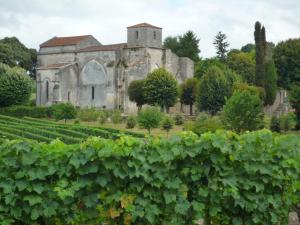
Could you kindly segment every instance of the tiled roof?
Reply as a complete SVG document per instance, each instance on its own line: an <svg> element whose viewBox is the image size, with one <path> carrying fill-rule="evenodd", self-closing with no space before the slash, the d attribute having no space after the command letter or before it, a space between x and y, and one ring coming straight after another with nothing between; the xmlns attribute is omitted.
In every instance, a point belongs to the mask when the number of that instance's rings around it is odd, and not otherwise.
<svg viewBox="0 0 300 225"><path fill-rule="evenodd" d="M93 37L90 35L82 35L84 36L79 36L61 37L54 37L51 39L41 44L40 47L49 47L62 46L75 45L82 41L83 40L89 37Z"/></svg>
<svg viewBox="0 0 300 225"><path fill-rule="evenodd" d="M36 69L41 69L45 70L50 69L58 69L65 66L70 65L72 64L70 63L58 63L56 64L51 64L43 67L39 67Z"/></svg>
<svg viewBox="0 0 300 225"><path fill-rule="evenodd" d="M121 43L117 44L106 45L92 46L88 47L78 50L78 52L84 52L101 51L113 51L124 48L125 46L126 48L127 43Z"/></svg>
<svg viewBox="0 0 300 225"><path fill-rule="evenodd" d="M140 28L147 27L151 28L162 29L162 28L156 26L146 23L139 23L141 24L137 24L132 26L126 27L129 28Z"/></svg>

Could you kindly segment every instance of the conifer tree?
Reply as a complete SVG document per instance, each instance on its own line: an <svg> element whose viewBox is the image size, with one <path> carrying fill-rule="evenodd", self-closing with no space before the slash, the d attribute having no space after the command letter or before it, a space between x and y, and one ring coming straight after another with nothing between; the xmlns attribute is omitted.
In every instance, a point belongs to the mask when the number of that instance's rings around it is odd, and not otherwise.
<svg viewBox="0 0 300 225"><path fill-rule="evenodd" d="M217 51L217 58L222 59L220 60L225 60L227 52L228 52L229 43L226 41L227 37L226 34L225 34L220 31L219 31L215 38L214 42L212 43L214 44Z"/></svg>

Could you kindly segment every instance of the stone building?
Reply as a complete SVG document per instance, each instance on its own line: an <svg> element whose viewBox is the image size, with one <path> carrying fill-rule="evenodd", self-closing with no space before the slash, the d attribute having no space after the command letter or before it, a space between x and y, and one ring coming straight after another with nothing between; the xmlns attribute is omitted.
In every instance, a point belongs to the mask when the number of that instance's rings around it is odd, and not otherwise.
<svg viewBox="0 0 300 225"><path fill-rule="evenodd" d="M127 27L127 43L123 43L107 45L103 45L91 35L67 37L54 37L40 45L40 49L38 53L37 86L36 101L37 105L50 105L61 102L71 102L73 105L81 107L92 107L112 109L122 109L126 112L136 112L136 105L128 99L127 88L131 81L144 78L148 73L157 68L163 67L173 74L179 83L192 76L194 72L194 64L191 59L184 57L179 57L170 50L162 47L162 28L145 23L141 23L133 26Z"/></svg>

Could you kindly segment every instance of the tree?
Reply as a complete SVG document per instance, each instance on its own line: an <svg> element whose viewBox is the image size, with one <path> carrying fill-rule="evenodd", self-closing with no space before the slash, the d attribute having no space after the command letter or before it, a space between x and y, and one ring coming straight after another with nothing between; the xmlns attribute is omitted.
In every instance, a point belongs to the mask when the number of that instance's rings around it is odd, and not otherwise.
<svg viewBox="0 0 300 225"><path fill-rule="evenodd" d="M291 88L289 99L290 99L290 102L295 111L296 119L297 117L297 122L296 129L299 130L300 130L300 83L295 83Z"/></svg>
<svg viewBox="0 0 300 225"><path fill-rule="evenodd" d="M217 51L217 58L219 58L221 60L225 60L227 52L228 52L229 43L226 41L227 37L226 34L225 34L220 31L219 31L215 37L213 44L214 44Z"/></svg>
<svg viewBox="0 0 300 225"><path fill-rule="evenodd" d="M247 44L243 46L242 45L241 51L247 53L251 53L249 52L255 51L255 44L249 43Z"/></svg>
<svg viewBox="0 0 300 225"><path fill-rule="evenodd" d="M74 119L76 117L77 113L77 112L74 106L70 103L59 103L61 104L54 105L53 108L53 115L56 120L64 120L66 124L67 119Z"/></svg>
<svg viewBox="0 0 300 225"><path fill-rule="evenodd" d="M263 120L264 116L263 111L263 105L261 100L257 94L254 94L248 91L241 92L235 92L232 97L227 100L225 105L223 109L223 113L222 117L224 125L228 128L237 132L243 132L248 130L251 131L259 129L263 127Z"/></svg>
<svg viewBox="0 0 300 225"><path fill-rule="evenodd" d="M278 74L278 86L279 86L286 89L290 89L293 83L298 82L300 82L300 38L296 38L298 39L291 39L278 43L274 50L274 54L273 56L276 67Z"/></svg>
<svg viewBox="0 0 300 225"><path fill-rule="evenodd" d="M271 61L267 62L266 69L266 73L265 92L266 96L265 100L265 104L268 105L272 105L274 102L276 98L277 88L277 74L274 62L272 59Z"/></svg>
<svg viewBox="0 0 300 225"><path fill-rule="evenodd" d="M208 59L200 60L195 64L195 72L194 76L199 79L202 77L203 77L209 67L210 68L212 66L216 66L223 70L227 69L227 66L222 62L219 59L215 58L206 58Z"/></svg>
<svg viewBox="0 0 300 225"><path fill-rule="evenodd" d="M147 107L139 112L138 115L137 120L140 127L148 130L148 133L151 134L151 129L159 127L160 123L162 119L163 115L156 107Z"/></svg>
<svg viewBox="0 0 300 225"><path fill-rule="evenodd" d="M180 87L180 102L183 104L189 105L190 107L190 115L194 114L193 113L193 104L194 104L196 100L196 95L197 93L196 88L197 90L198 80L195 78L188 78Z"/></svg>
<svg viewBox="0 0 300 225"><path fill-rule="evenodd" d="M215 66L211 66L207 71L204 76L200 79L199 87L197 91L197 98L198 106L200 111L207 111L213 115L217 113L223 106L225 102L225 97L230 95L230 90L231 88L224 74L221 69Z"/></svg>
<svg viewBox="0 0 300 225"><path fill-rule="evenodd" d="M278 132L278 134L281 130L280 123L280 119L278 117L274 116L272 116L271 119L270 130L274 132Z"/></svg>
<svg viewBox="0 0 300 225"><path fill-rule="evenodd" d="M131 129L135 127L137 122L136 123L136 118L133 116L129 116L126 121L126 128Z"/></svg>
<svg viewBox="0 0 300 225"><path fill-rule="evenodd" d="M37 59L37 53L35 49L29 49L24 46L16 37L7 37L0 40L0 63L3 63L8 65L12 67L18 66L21 67L27 71L31 77L35 78L36 67Z"/></svg>
<svg viewBox="0 0 300 225"><path fill-rule="evenodd" d="M163 68L159 68L159 69L154 70L146 76L144 87L144 91L146 102L147 103L151 105L159 105L163 111L163 109L169 110L169 107L174 106L177 101L177 100L179 93L177 82L175 78L167 71Z"/></svg>
<svg viewBox="0 0 300 225"><path fill-rule="evenodd" d="M144 89L144 85L145 81L143 80L133 80L129 85L128 90L129 100L135 102L137 106L139 111L140 111L142 107L145 103Z"/></svg>
<svg viewBox="0 0 300 225"><path fill-rule="evenodd" d="M194 32L190 31L187 31L186 33L181 36L173 37L167 37L164 41L163 47L170 49L176 54L181 57L188 57L194 61L198 61L199 59L199 55L200 51L199 46L199 40Z"/></svg>
<svg viewBox="0 0 300 225"><path fill-rule="evenodd" d="M266 50L267 46L266 41L265 28L261 26L260 22L256 22L255 25L255 30L254 34L255 40L255 46L256 48L255 53L256 53L255 57L256 61L255 80L255 84L258 86L263 87L265 86L266 68Z"/></svg>
<svg viewBox="0 0 300 225"><path fill-rule="evenodd" d="M162 122L162 126L163 130L165 130L167 133L167 138L169 135L169 131L173 128L174 124L174 120L170 117L169 116L165 116L165 117Z"/></svg>
<svg viewBox="0 0 300 225"><path fill-rule="evenodd" d="M249 53L239 52L235 52L237 53L228 53L228 56L226 62L227 66L241 76L243 80L244 81L250 84L254 84L255 78L255 61L251 56Z"/></svg>
<svg viewBox="0 0 300 225"><path fill-rule="evenodd" d="M0 107L5 107L13 105L19 105L28 102L31 94L32 86L32 82L30 78L26 73L24 69L16 67L12 68L4 64L0 63Z"/></svg>

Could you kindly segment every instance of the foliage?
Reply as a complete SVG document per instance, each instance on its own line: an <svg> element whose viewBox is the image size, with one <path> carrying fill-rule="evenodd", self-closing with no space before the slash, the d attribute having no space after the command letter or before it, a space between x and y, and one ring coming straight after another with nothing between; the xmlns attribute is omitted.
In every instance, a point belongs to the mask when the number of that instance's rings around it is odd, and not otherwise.
<svg viewBox="0 0 300 225"><path fill-rule="evenodd" d="M243 46L242 45L241 51L247 53L251 53L249 52L255 51L255 44L249 43L247 44Z"/></svg>
<svg viewBox="0 0 300 225"><path fill-rule="evenodd" d="M274 102L276 98L277 90L277 74L274 62L273 60L272 60L268 62L266 66L266 76L265 91L266 95L265 102L263 102L267 105L273 105Z"/></svg>
<svg viewBox="0 0 300 225"><path fill-rule="evenodd" d="M139 110L141 110L142 107L145 103L144 89L144 85L145 81L143 80L133 80L129 85L128 90L129 100L135 102Z"/></svg>
<svg viewBox="0 0 300 225"><path fill-rule="evenodd" d="M195 73L194 77L199 79L202 78L209 68L213 66L217 66L218 67L222 70L226 70L227 68L227 66L222 62L219 59L215 58L209 58L202 60L202 59L198 61L195 65Z"/></svg>
<svg viewBox="0 0 300 225"><path fill-rule="evenodd" d="M225 34L220 31L219 31L215 37L214 41L213 43L216 49L217 57L218 58L224 61L226 57L226 55L228 51L229 43L227 42L227 38L226 34Z"/></svg>
<svg viewBox="0 0 300 225"><path fill-rule="evenodd" d="M298 82L300 82L300 38L296 38L298 39L291 39L278 43L274 50L274 54L273 56L278 74L278 85L283 88L288 89L290 89L293 83Z"/></svg>
<svg viewBox="0 0 300 225"><path fill-rule="evenodd" d="M245 91L249 91L250 93L259 95L260 98L263 102L265 98L265 92L264 88L251 85L249 85L245 83L244 83L237 82L233 84L233 91L240 91L238 92Z"/></svg>
<svg viewBox="0 0 300 225"><path fill-rule="evenodd" d="M221 69L215 66L213 66L208 69L206 73L200 80L197 96L198 108L199 106L200 111L206 111L212 114L215 114L221 109L225 102L225 97L230 95L231 89L231 87L229 83Z"/></svg>
<svg viewBox="0 0 300 225"><path fill-rule="evenodd" d="M162 123L161 125L163 130L165 130L168 134L169 132L173 127L174 125L174 120L169 116L165 116L163 120L162 119Z"/></svg>
<svg viewBox="0 0 300 225"><path fill-rule="evenodd" d="M76 117L77 113L77 112L74 106L70 103L59 103L61 104L54 105L53 108L53 114L54 118L58 121L59 120L64 120L66 123L66 120L70 119L74 119Z"/></svg>
<svg viewBox="0 0 300 225"><path fill-rule="evenodd" d="M241 76L244 81L250 84L253 84L255 80L255 62L251 55L243 52L239 52L235 53L230 53L227 58L226 63L230 69L231 69Z"/></svg>
<svg viewBox="0 0 300 225"><path fill-rule="evenodd" d="M163 68L159 68L154 70L150 73L147 76L145 80L144 91L146 102L151 105L159 105L162 109L166 109L168 111L169 107L174 106L177 101L177 100L179 93L177 82L175 78L167 71Z"/></svg>
<svg viewBox="0 0 300 225"><path fill-rule="evenodd" d="M286 115L282 115L280 118L280 126L281 130L285 131L286 132L292 130L296 127L297 122L296 121L296 115L292 112L287 113Z"/></svg>
<svg viewBox="0 0 300 225"><path fill-rule="evenodd" d="M112 112L112 116L111 114L110 118L114 124L118 124L122 122L122 118L121 111L119 110L115 110Z"/></svg>
<svg viewBox="0 0 300 225"><path fill-rule="evenodd" d="M271 131L275 132L279 132L281 131L280 120L277 116L272 116L271 120L270 129Z"/></svg>
<svg viewBox="0 0 300 225"><path fill-rule="evenodd" d="M164 40L164 44L163 44L165 48L170 49L176 54L181 57L188 57L194 61L198 61L199 59L199 52L200 54L199 43L200 39L197 38L196 34L192 31L187 31L187 32L182 35L183 36L173 37L168 37Z"/></svg>
<svg viewBox="0 0 300 225"><path fill-rule="evenodd" d="M160 123L162 119L163 115L156 107L146 107L148 108L144 109L138 114L137 121L140 127L148 130L149 135L151 131L151 129L159 127Z"/></svg>
<svg viewBox="0 0 300 225"><path fill-rule="evenodd" d="M107 112L103 110L99 112L99 115L98 120L100 124L105 124L108 118Z"/></svg>
<svg viewBox="0 0 300 225"><path fill-rule="evenodd" d="M10 116L19 117L21 118L26 116L30 117L39 118L47 118L52 117L53 111L52 107L34 106L26 106L20 105L18 106L14 106L2 108L0 108L0 114Z"/></svg>
<svg viewBox="0 0 300 225"><path fill-rule="evenodd" d="M78 112L78 118L82 121L89 122L93 121L97 121L97 120L99 116L99 111L97 109L93 108L83 108L85 109L80 109Z"/></svg>
<svg viewBox="0 0 300 225"><path fill-rule="evenodd" d="M192 131L197 134L200 135L206 132L215 132L216 130L223 129L223 126L221 121L219 117L217 116L212 116L202 112L198 115L195 122L189 123L189 122L184 124L185 130Z"/></svg>
<svg viewBox="0 0 300 225"><path fill-rule="evenodd" d="M291 90L289 94L289 97L291 105L294 109L295 110L295 114L297 119L297 124L296 129L299 130L300 128L300 83L295 83L291 88Z"/></svg>
<svg viewBox="0 0 300 225"><path fill-rule="evenodd" d="M182 125L184 121L184 118L182 114L178 113L176 115L175 113L174 119L175 125Z"/></svg>
<svg viewBox="0 0 300 225"><path fill-rule="evenodd" d="M129 116L126 121L126 128L127 128L131 129L135 127L137 122L135 117L133 116Z"/></svg>
<svg viewBox="0 0 300 225"><path fill-rule="evenodd" d="M18 105L26 103L29 99L31 94L32 84L31 80L24 70L20 68L16 67L12 68L4 64L0 63L0 107L5 107L13 105Z"/></svg>
<svg viewBox="0 0 300 225"><path fill-rule="evenodd" d="M244 91L240 92L235 92L232 97L227 100L225 105L223 109L223 115L222 119L225 126L230 129L238 132L251 131L259 129L263 127L263 120L264 118L262 101L257 94L254 94L248 91Z"/></svg>
<svg viewBox="0 0 300 225"><path fill-rule="evenodd" d="M181 84L180 89L180 102L183 104L189 105L190 107L190 115L194 114L193 113L193 104L194 104L196 100L197 88L198 84L198 80L195 78L187 78L184 83Z"/></svg>
<svg viewBox="0 0 300 225"><path fill-rule="evenodd" d="M179 137L168 140L151 138L146 141L125 137L115 140L107 140L94 137L81 144L69 146L57 141L50 144L39 144L35 142L19 141L3 142L0 146L0 191L1 195L0 204L2 211L0 215L2 224L63 224L70 225L91 224L146 224L150 225L167 224L177 225L190 224L194 221L203 218L205 223L230 225L235 224L266 224L287 224L289 210L298 199L299 179L299 159L300 145L298 137L293 135L283 136L273 136L271 132L265 130L238 135L230 132L219 131L215 133L205 133L199 137L191 133L184 133Z"/></svg>
<svg viewBox="0 0 300 225"><path fill-rule="evenodd" d="M13 67L17 66L22 68L27 71L32 78L35 78L37 59L37 53L35 49L29 49L24 46L16 37L6 37L0 40L0 63L3 63Z"/></svg>

